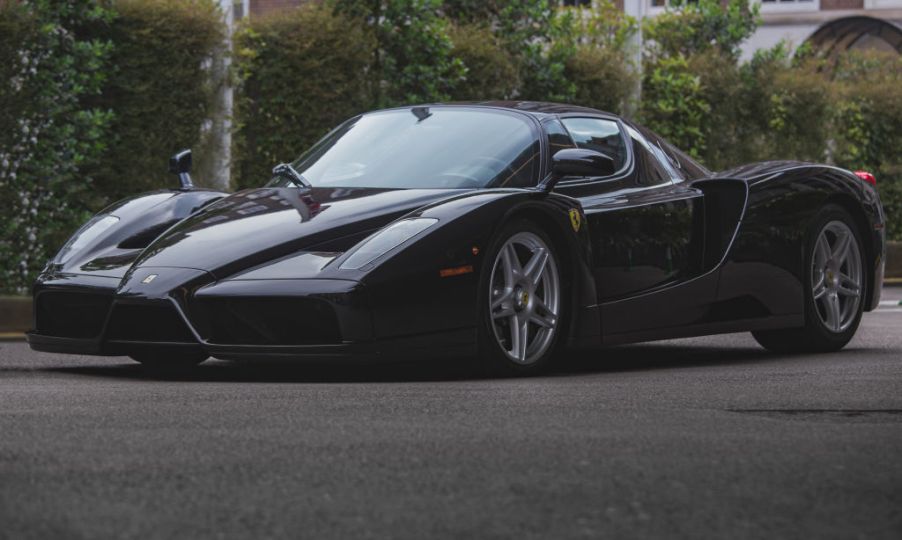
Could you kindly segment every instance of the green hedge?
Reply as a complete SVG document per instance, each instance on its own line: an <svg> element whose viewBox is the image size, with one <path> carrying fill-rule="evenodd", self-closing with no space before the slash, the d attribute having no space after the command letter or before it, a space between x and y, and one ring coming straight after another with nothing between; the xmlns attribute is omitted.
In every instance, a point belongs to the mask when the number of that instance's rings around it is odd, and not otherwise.
<svg viewBox="0 0 902 540"><path fill-rule="evenodd" d="M645 22L646 37L654 40L645 52L640 119L717 171L747 162L780 159L794 159L832 163L851 170L865 169L875 174L888 219L888 236L902 241L902 164L902 130L902 58L896 54L853 51L825 58L803 48L793 57L785 44L757 52L749 62L738 61L738 46L754 30L756 13L743 0L730 2L728 10L720 9L718 0L703 0Z"/></svg>
<svg viewBox="0 0 902 540"><path fill-rule="evenodd" d="M100 4L91 0L73 0L63 3L46 0L37 0L30 2L0 1L0 195L0 292L25 292L34 276L69 233L89 215L83 202L92 192L90 179L80 174L81 167L97 159L103 152L111 114L86 102L103 87L110 43L90 38L87 30L105 25L110 15Z"/></svg>
<svg viewBox="0 0 902 540"><path fill-rule="evenodd" d="M827 72L832 74L834 121L831 126L834 137L831 157L840 166L851 169L863 169L875 173L888 219L887 231L890 238L902 241L902 140L902 59L899 55L875 52L858 52L841 57Z"/></svg>
<svg viewBox="0 0 902 540"><path fill-rule="evenodd" d="M370 108L374 102L372 85L376 82L369 70L375 45L375 36L360 20L334 14L331 9L315 5L268 17L248 20L235 37L235 62L239 83L235 104L236 132L233 156L233 186L237 188L258 186L267 179L272 168L277 163L292 160L339 122Z"/></svg>
<svg viewBox="0 0 902 540"><path fill-rule="evenodd" d="M457 83L451 98L457 101L501 100L512 98L520 84L517 66L514 60L507 52L496 36L487 27L473 24L461 24L451 29L450 36L453 46L451 54L462 61L466 71L463 79Z"/></svg>
<svg viewBox="0 0 902 540"><path fill-rule="evenodd" d="M210 114L209 60L223 38L223 20L214 0L90 0L10 2L0 0L0 111L0 189L5 195L0 202L0 212L7 217L0 228L0 292L23 292L46 261L86 218L113 200L138 192L174 184L166 172L166 158L181 147L202 147L200 127Z"/></svg>
<svg viewBox="0 0 902 540"><path fill-rule="evenodd" d="M204 143L200 126L210 117L214 89L210 82L210 60L224 39L224 25L215 2L211 0L117 0L114 4L115 16L110 25L97 34L113 44L108 81L96 102L97 107L112 111L114 116L109 129L109 143L106 151L85 173L93 177L98 200L92 205L97 209L104 204L138 192L173 186L178 181L167 172L168 157L182 148L193 148L196 160L204 157Z"/></svg>
<svg viewBox="0 0 902 540"><path fill-rule="evenodd" d="M635 72L630 66L625 54L620 50L587 46L580 46L565 63L565 77L574 83L575 91L569 102L606 111L620 113L624 111L635 89Z"/></svg>

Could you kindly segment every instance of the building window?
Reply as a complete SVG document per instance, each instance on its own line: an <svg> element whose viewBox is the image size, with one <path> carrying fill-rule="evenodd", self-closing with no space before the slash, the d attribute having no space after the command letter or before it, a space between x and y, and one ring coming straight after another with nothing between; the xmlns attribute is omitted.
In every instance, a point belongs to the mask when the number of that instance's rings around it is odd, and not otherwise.
<svg viewBox="0 0 902 540"><path fill-rule="evenodd" d="M664 8L668 6L672 6L675 2L671 0L649 0L651 7L656 8ZM684 0L679 4L684 4L697 3L697 0Z"/></svg>
<svg viewBox="0 0 902 540"><path fill-rule="evenodd" d="M761 12L783 12L806 11L818 10L820 7L820 0L760 0Z"/></svg>

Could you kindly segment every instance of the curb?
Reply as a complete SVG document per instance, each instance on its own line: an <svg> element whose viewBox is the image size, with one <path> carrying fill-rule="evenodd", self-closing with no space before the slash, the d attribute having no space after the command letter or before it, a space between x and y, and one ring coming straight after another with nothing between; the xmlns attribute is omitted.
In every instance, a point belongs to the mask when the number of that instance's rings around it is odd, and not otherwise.
<svg viewBox="0 0 902 540"><path fill-rule="evenodd" d="M885 282L891 284L897 284L902 283L902 241L887 241L887 250L885 270Z"/></svg>
<svg viewBox="0 0 902 540"><path fill-rule="evenodd" d="M20 339L24 338L24 332L32 326L32 301L31 297L16 296L0 296L0 340Z"/></svg>
<svg viewBox="0 0 902 540"><path fill-rule="evenodd" d="M0 296L0 341L23 339L25 333L32 325L32 297L14 296ZM888 241L887 246L887 253L885 271L885 285L902 285L902 241Z"/></svg>

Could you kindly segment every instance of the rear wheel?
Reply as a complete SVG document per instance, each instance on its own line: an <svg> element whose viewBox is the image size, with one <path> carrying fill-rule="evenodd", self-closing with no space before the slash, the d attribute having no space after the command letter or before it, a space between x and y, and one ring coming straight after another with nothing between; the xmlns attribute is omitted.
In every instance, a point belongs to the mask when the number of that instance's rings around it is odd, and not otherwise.
<svg viewBox="0 0 902 540"><path fill-rule="evenodd" d="M507 225L498 236L487 255L487 264L480 281L480 354L497 370L513 374L529 374L539 372L549 364L560 334L564 300L559 261L548 236L530 221L520 220Z"/></svg>
<svg viewBox="0 0 902 540"><path fill-rule="evenodd" d="M181 369L193 367L201 363L207 359L208 355L204 351L197 349L191 349L187 350L166 348L161 348L157 349L150 349L130 354L129 357L147 367L159 369Z"/></svg>
<svg viewBox="0 0 902 540"><path fill-rule="evenodd" d="M763 347L776 352L829 352L839 350L851 340L857 330L862 315L865 278L861 239L851 215L839 206L829 205L819 213L808 235L806 246L806 271L804 281L806 326L799 328L752 332L755 338Z"/></svg>

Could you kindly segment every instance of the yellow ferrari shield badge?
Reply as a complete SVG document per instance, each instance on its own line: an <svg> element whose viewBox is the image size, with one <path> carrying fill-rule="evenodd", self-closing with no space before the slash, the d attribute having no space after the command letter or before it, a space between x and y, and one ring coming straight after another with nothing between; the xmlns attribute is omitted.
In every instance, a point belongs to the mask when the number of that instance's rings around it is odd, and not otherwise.
<svg viewBox="0 0 902 540"><path fill-rule="evenodd" d="M573 228L574 232L578 232L580 228L581 224L581 216L580 212L576 209L570 209L569 212L570 221Z"/></svg>

